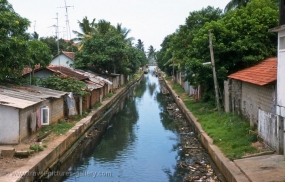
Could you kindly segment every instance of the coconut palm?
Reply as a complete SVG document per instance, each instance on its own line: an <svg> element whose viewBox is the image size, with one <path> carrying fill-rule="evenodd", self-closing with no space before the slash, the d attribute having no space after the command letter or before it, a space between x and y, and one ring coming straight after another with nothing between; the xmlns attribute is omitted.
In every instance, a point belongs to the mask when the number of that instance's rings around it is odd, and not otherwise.
<svg viewBox="0 0 285 182"><path fill-rule="evenodd" d="M105 34L112 29L112 25L110 24L111 23L103 19L101 19L96 25L96 33Z"/></svg>
<svg viewBox="0 0 285 182"><path fill-rule="evenodd" d="M77 37L72 40L77 41L78 41L80 46L79 49L80 50L81 50L83 46L85 41L86 41L93 36L96 31L95 17L92 21L93 22L89 22L88 18L85 16L82 21L83 22L78 21L79 27L81 31L82 32L80 32L73 30L73 33L76 34Z"/></svg>
<svg viewBox="0 0 285 182"><path fill-rule="evenodd" d="M126 43L131 45L131 44L134 39L133 37L128 37L128 33L129 34L131 30L124 27L125 28L122 28L122 24L120 24L118 23L116 27L116 31L121 34L123 38Z"/></svg>
<svg viewBox="0 0 285 182"><path fill-rule="evenodd" d="M149 49L148 47L147 57L151 63L152 62L156 59L156 51L152 45L150 45Z"/></svg>
<svg viewBox="0 0 285 182"><path fill-rule="evenodd" d="M143 53L144 51L144 43L140 40L142 39L138 39L138 42L135 46L137 49L142 51Z"/></svg>
<svg viewBox="0 0 285 182"><path fill-rule="evenodd" d="M246 6L246 4L251 0L231 0L226 6L224 10L226 12L230 10L232 10L236 8L243 7L241 6Z"/></svg>

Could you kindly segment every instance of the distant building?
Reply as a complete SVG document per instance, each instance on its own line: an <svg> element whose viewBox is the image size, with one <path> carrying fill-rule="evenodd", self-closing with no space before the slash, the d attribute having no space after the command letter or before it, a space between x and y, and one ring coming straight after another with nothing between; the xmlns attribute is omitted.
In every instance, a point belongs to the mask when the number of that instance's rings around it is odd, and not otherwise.
<svg viewBox="0 0 285 182"><path fill-rule="evenodd" d="M60 53L53 58L50 64L50 66L62 66L70 68L74 68L74 60L75 54L76 53L72 52L61 51Z"/></svg>

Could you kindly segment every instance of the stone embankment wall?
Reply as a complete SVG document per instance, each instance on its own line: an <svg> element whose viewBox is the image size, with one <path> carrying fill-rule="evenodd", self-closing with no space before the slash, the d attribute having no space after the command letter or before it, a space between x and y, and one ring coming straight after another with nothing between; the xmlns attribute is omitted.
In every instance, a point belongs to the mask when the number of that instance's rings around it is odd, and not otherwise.
<svg viewBox="0 0 285 182"><path fill-rule="evenodd" d="M193 127L194 130L203 145L208 152L212 159L215 163L220 171L228 182L248 182L249 180L242 172L234 163L234 162L225 157L221 151L217 146L213 144L213 141L202 128L200 124L195 117L188 109L185 105L184 103L178 96L168 83L164 80L168 89L172 95L178 107L183 113L187 119Z"/></svg>

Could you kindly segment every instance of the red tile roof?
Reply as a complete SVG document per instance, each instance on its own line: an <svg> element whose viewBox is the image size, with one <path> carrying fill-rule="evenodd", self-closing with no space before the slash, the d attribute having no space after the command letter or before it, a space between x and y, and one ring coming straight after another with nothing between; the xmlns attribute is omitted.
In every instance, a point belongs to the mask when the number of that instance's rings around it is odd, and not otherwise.
<svg viewBox="0 0 285 182"><path fill-rule="evenodd" d="M88 77L78 73L75 71L69 68L62 66L47 66L46 68L51 71L55 73L60 73L66 75L70 77L73 77L79 80L84 80L88 79Z"/></svg>
<svg viewBox="0 0 285 182"><path fill-rule="evenodd" d="M230 75L227 77L234 79L243 81L262 86L268 84L277 80L277 58L269 58L265 60L256 65L237 72Z"/></svg>
<svg viewBox="0 0 285 182"><path fill-rule="evenodd" d="M62 53L71 59L74 60L75 53L74 52L70 52L62 51Z"/></svg>

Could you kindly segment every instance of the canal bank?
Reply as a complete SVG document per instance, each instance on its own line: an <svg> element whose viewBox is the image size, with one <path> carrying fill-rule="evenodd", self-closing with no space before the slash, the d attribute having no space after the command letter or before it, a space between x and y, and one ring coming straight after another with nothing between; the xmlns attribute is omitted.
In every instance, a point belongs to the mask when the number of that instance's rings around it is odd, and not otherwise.
<svg viewBox="0 0 285 182"><path fill-rule="evenodd" d="M245 182L250 181L237 165L232 161L225 157L221 151L217 146L213 144L213 141L202 128L200 124L192 113L188 109L185 105L183 101L182 101L171 87L167 80L164 79L163 81L173 97L178 107L192 125L195 132L199 137L200 142L201 142L206 149L218 168L226 179L227 181L232 182Z"/></svg>
<svg viewBox="0 0 285 182"><path fill-rule="evenodd" d="M40 177L48 174L49 169L53 166L60 162L66 158L66 152L73 146L76 141L83 136L90 126L94 125L105 113L109 111L118 100L133 86L142 78L143 74L140 77L130 82L123 87L117 90L113 97L107 99L103 101L100 107L91 111L88 116L77 122L75 126L66 133L54 139L48 146L44 151L40 152L35 155L31 156L25 165L13 171L1 176L0 179L1 182L26 181L34 181ZM98 127L96 128L98 136L102 135L108 123L103 123L98 125Z"/></svg>

